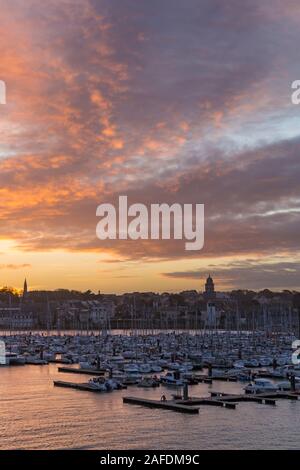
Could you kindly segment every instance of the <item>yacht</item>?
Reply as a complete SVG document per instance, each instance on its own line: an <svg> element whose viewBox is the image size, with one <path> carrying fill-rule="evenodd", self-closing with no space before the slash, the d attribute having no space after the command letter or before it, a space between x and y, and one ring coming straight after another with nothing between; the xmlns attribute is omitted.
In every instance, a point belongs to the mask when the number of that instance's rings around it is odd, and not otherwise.
<svg viewBox="0 0 300 470"><path fill-rule="evenodd" d="M300 364L298 365L289 365L282 367L282 371L283 371L285 377L287 377L291 374L292 374L296 377L300 377Z"/></svg>
<svg viewBox="0 0 300 470"><path fill-rule="evenodd" d="M278 390L278 386L273 383L270 380L262 378L258 378L254 380L254 382L249 383L244 389L246 393L251 394L249 393L253 393L274 392Z"/></svg>
<svg viewBox="0 0 300 470"><path fill-rule="evenodd" d="M163 376L160 376L160 380L163 385L176 386L183 386L184 382L185 381L180 378L180 373L176 371L174 372L167 372L167 374Z"/></svg>
<svg viewBox="0 0 300 470"><path fill-rule="evenodd" d="M260 366L266 367L267 366L271 366L273 362L273 361L272 357L268 356L260 356L259 358L259 362Z"/></svg>
<svg viewBox="0 0 300 470"><path fill-rule="evenodd" d="M139 371L144 374L144 373L146 374L151 373L152 369L152 368L149 364L145 363L146 364L140 364L139 367Z"/></svg>
<svg viewBox="0 0 300 470"><path fill-rule="evenodd" d="M158 387L159 385L159 381L151 377L144 377L138 382L137 386L139 387L146 388L151 388Z"/></svg>
<svg viewBox="0 0 300 470"><path fill-rule="evenodd" d="M287 381L278 382L277 385L278 389L281 390L286 391L290 391L291 389L291 382L286 380ZM296 390L300 390L300 377L295 377L295 388Z"/></svg>
<svg viewBox="0 0 300 470"><path fill-rule="evenodd" d="M89 383L90 387L94 388L100 391L107 391L105 384L105 383L102 378L96 377L91 379L90 379L88 383Z"/></svg>
<svg viewBox="0 0 300 470"><path fill-rule="evenodd" d="M233 363L233 367L236 369L244 369L245 365L244 361L242 360L238 360Z"/></svg>
<svg viewBox="0 0 300 470"><path fill-rule="evenodd" d="M151 365L151 372L155 373L159 373L162 372L162 367L160 365L153 363Z"/></svg>
<svg viewBox="0 0 300 470"><path fill-rule="evenodd" d="M5 357L5 361L6 365L24 365L25 363L25 357L11 352L6 352Z"/></svg>
<svg viewBox="0 0 300 470"><path fill-rule="evenodd" d="M108 392L118 388L117 385L114 380L110 379L105 379L102 377L95 377L89 380L89 384L91 387L96 389L100 391Z"/></svg>
<svg viewBox="0 0 300 470"><path fill-rule="evenodd" d="M139 366L136 364L132 363L130 364L125 364L124 367L124 372L128 374L139 374L140 372Z"/></svg>
<svg viewBox="0 0 300 470"><path fill-rule="evenodd" d="M258 360L254 358L250 359L249 359L245 361L245 367L254 367L256 368L260 366L258 365L260 365Z"/></svg>

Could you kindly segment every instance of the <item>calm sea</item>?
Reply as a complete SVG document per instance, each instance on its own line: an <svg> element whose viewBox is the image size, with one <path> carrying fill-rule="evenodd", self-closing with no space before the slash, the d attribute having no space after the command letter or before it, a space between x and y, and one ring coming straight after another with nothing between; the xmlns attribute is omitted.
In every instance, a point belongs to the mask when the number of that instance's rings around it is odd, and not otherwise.
<svg viewBox="0 0 300 470"><path fill-rule="evenodd" d="M57 379L84 382L88 377L71 374L62 374L57 372L57 364L46 366L0 367L0 449L178 449L182 450L195 449L300 449L300 401L278 400L276 407L251 403L239 403L236 410L202 406L198 415L186 415L169 411L156 410L123 404L122 395L132 395L158 399L163 393L170 397L172 390L162 387L153 390L131 387L126 390L103 394L97 394L53 387L53 380ZM242 390L242 384L215 382L212 386L203 384L190 387L190 391L193 396L207 396L210 390L219 390L236 393Z"/></svg>

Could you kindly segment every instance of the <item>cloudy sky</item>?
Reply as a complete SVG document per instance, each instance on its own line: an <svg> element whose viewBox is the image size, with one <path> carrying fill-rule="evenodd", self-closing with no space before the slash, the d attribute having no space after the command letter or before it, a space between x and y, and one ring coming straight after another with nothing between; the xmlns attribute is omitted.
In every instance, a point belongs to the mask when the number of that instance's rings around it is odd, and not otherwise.
<svg viewBox="0 0 300 470"><path fill-rule="evenodd" d="M201 290L207 273L211 272L219 289L244 288L300 288L299 234L300 230L300 106L291 104L291 83L300 77L299 45L300 37L300 5L298 0L106 0L0 0L0 78L7 84L7 104L0 107L0 284L21 287L26 274L30 288L55 288L60 287L118 292L137 290L172 291L193 288ZM157 203L205 203L205 246L201 252L187 252L180 241L101 241L96 238L96 207L103 202L115 202L120 194L127 194L130 202Z"/></svg>

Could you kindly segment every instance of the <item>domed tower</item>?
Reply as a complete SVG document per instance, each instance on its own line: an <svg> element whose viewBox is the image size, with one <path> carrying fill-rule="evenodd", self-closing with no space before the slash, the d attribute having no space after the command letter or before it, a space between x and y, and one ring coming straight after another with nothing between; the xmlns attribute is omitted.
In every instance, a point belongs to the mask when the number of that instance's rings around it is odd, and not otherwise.
<svg viewBox="0 0 300 470"><path fill-rule="evenodd" d="M212 278L209 273L209 275L206 281L205 286L205 290L204 295L206 299L214 299L216 295L214 288L214 283Z"/></svg>

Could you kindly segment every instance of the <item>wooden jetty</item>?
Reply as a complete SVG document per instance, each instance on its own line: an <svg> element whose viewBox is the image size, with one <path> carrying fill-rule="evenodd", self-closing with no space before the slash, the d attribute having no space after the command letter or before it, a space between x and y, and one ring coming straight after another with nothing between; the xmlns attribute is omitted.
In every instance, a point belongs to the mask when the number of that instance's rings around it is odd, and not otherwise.
<svg viewBox="0 0 300 470"><path fill-rule="evenodd" d="M205 375L195 375L194 378L200 383L212 383L212 381L220 381L233 382L237 382L237 377L224 375L217 376L211 375L213 376Z"/></svg>
<svg viewBox="0 0 300 470"><path fill-rule="evenodd" d="M271 397L262 397L261 394L230 394L218 392L210 392L212 398L213 398L220 401L233 402L254 402L269 405L276 405L276 400Z"/></svg>
<svg viewBox="0 0 300 470"><path fill-rule="evenodd" d="M73 363L64 359L47 359L48 363L61 364L63 364L68 365Z"/></svg>
<svg viewBox="0 0 300 470"><path fill-rule="evenodd" d="M95 376L102 376L104 375L106 371L103 369L96 370L90 369L86 369L70 367L58 367L58 372L68 373L83 374Z"/></svg>
<svg viewBox="0 0 300 470"><path fill-rule="evenodd" d="M123 397L123 403L135 405L139 405L152 408L158 408L178 412L192 414L196 414L199 412L199 408L194 406L187 405L176 402L178 401L170 400L161 401L159 400L153 400L145 399L137 397Z"/></svg>
<svg viewBox="0 0 300 470"><path fill-rule="evenodd" d="M283 392L275 391L277 392L272 392L253 394L228 394L220 392L211 392L211 397L190 397L186 399L176 399L163 401L155 400L150 400L138 397L124 397L122 402L126 403L143 406L187 413L198 413L200 405L223 407L230 409L235 409L237 404L240 402L254 402L272 406L276 405L276 399L288 399L297 400L300 395L299 393L291 392Z"/></svg>
<svg viewBox="0 0 300 470"><path fill-rule="evenodd" d="M228 401L224 398L220 399L218 398L214 399L213 397L192 397L187 400L180 400L180 403L187 405L185 406L204 405L222 407L228 408L231 409L235 409L237 404L230 401Z"/></svg>
<svg viewBox="0 0 300 470"><path fill-rule="evenodd" d="M235 395L236 394L230 394L219 392L211 392L211 396L217 399L224 399L227 401L252 401L261 402L267 404L275 404L275 399L284 399L297 400L300 395L298 392L284 391L276 391L272 392L252 393L239 394Z"/></svg>
<svg viewBox="0 0 300 470"><path fill-rule="evenodd" d="M98 393L102 392L103 394L103 390L98 389L93 387L88 383L78 383L59 381L54 381L54 386L66 388L69 388L84 391L94 392Z"/></svg>
<svg viewBox="0 0 300 470"><path fill-rule="evenodd" d="M270 398L270 399L275 398L281 399L298 400L299 394L294 392L284 391L276 391L274 392L267 392L261 393L254 395L257 396L262 397L267 399Z"/></svg>

